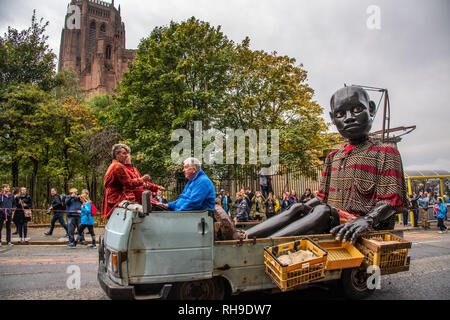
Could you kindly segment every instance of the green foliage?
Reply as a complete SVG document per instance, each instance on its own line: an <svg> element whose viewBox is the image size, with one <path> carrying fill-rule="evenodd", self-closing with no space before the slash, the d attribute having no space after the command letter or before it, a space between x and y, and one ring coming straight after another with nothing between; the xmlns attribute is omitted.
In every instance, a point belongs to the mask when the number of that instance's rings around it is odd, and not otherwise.
<svg viewBox="0 0 450 320"><path fill-rule="evenodd" d="M31 22L31 26L25 30L19 31L8 26L8 32L4 34L4 37L0 37L0 87L4 88L9 85L25 83L37 84L42 90L50 90L55 84L54 78L55 60L55 55L51 50L46 42L48 38L45 34L45 30L49 23L43 23L43 19L37 20L35 11L33 11Z"/></svg>
<svg viewBox="0 0 450 320"><path fill-rule="evenodd" d="M314 91L307 85L307 72L293 58L249 49L250 40L246 38L241 44L236 44L223 34L220 27L213 27L208 23L191 18L181 23L171 22L169 26L155 28L149 37L144 39L139 46L136 60L124 77L110 115L111 122L134 151L136 163L149 172L164 173L174 168L170 158L171 150L176 143L170 142L171 133L180 127L189 130L193 138L193 121L202 121L203 130L214 128L224 133L226 128L239 129L280 129L280 161L282 165L305 169L315 166L324 149L329 148L330 143L325 134L327 127L321 116L322 109L313 99Z"/></svg>

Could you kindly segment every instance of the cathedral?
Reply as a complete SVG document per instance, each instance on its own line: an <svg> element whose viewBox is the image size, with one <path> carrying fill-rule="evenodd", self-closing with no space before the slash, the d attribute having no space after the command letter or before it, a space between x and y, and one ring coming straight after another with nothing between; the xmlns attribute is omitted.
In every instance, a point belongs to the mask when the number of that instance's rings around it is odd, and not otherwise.
<svg viewBox="0 0 450 320"><path fill-rule="evenodd" d="M136 50L126 50L126 41L125 26L122 22L120 4L117 10L114 5L114 0L110 3L98 0L72 0L68 6L68 11L65 21L65 25L62 31L61 39L58 72L71 67L78 74L80 87L86 90L86 97L106 93L111 94L118 83L122 79L122 75L128 68L128 64L136 58Z"/></svg>

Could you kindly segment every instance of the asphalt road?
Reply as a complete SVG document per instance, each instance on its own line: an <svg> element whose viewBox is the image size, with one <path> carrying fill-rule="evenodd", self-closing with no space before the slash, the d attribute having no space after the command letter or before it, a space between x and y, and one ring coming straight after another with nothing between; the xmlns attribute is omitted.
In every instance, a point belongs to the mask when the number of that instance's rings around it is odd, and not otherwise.
<svg viewBox="0 0 450 320"><path fill-rule="evenodd" d="M96 279L97 265L97 250L80 246L75 249L70 249L65 246L20 246L8 247L4 245L0 248L0 300L107 300L108 298L100 287ZM413 242L413 246L410 251L411 261L410 271L382 277L380 290L376 290L370 299L377 300L395 300L412 299L416 300L439 299L450 300L450 233L439 234L435 231L411 231L405 233L405 238ZM272 295L260 293L249 293L227 298L231 300L247 300L256 299L260 300L311 299L341 299L325 287L320 287L288 293Z"/></svg>

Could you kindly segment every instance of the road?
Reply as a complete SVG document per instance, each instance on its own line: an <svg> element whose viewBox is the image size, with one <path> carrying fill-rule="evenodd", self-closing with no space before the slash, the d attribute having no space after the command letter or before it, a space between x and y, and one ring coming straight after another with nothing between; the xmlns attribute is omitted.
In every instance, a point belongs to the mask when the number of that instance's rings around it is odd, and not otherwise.
<svg viewBox="0 0 450 320"><path fill-rule="evenodd" d="M20 246L8 247L4 245L0 248L0 300L107 300L108 298L99 286L96 278L97 266L97 250L80 246L74 249L70 249L65 246ZM382 277L380 290L376 290L370 298L374 300L413 299L421 300L432 299L450 299L450 233L439 234L435 231L428 231L417 230L405 232L405 238L413 242L413 246L410 251L411 261L410 271ZM272 295L257 293L250 293L229 297L230 300L247 300L256 299L260 300L311 299L340 299L324 286L295 292Z"/></svg>

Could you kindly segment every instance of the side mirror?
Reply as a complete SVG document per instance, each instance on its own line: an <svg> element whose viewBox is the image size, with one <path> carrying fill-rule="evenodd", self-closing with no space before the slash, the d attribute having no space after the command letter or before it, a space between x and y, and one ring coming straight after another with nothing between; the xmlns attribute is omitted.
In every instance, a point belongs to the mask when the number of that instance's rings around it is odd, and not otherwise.
<svg viewBox="0 0 450 320"><path fill-rule="evenodd" d="M152 211L152 205L150 192L146 191L142 193L142 208L143 214L144 216L149 215Z"/></svg>

